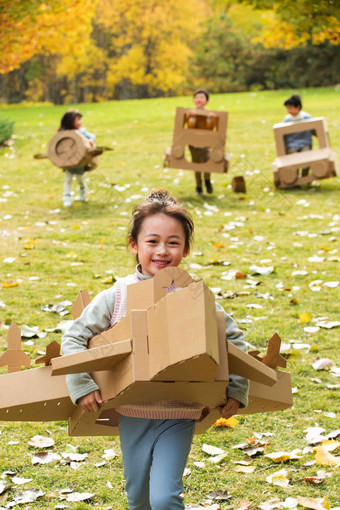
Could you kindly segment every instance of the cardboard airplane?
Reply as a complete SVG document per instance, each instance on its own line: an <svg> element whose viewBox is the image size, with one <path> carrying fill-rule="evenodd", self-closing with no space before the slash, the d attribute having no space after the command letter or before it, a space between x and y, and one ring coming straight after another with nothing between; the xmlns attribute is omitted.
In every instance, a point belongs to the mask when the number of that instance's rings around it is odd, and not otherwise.
<svg viewBox="0 0 340 510"><path fill-rule="evenodd" d="M73 436L118 435L118 414L115 408L124 405L165 400L197 402L211 410L225 403L229 372L246 377L251 381L248 407L238 412L242 414L286 409L292 405L292 393L289 373L276 370L276 365L285 366L285 360L279 355L280 339L277 333L270 339L266 357L262 360L244 352L226 339L224 313L216 312L214 295L203 281L194 282L184 270L177 268L165 268L156 274L154 278L127 286L127 315L111 328L93 337L90 341L87 350L66 356L59 356L58 348L46 348L57 356L50 359L49 355L39 360L45 363L43 367L0 375L0 421L69 421L69 434ZM100 388L103 403L98 413L87 413L70 401L64 375L89 371ZM216 409L196 424L196 433L204 432L215 420L218 415ZM76 317L89 302L89 295L81 291L71 311Z"/></svg>
<svg viewBox="0 0 340 510"><path fill-rule="evenodd" d="M203 109L198 109L176 108L176 114L173 135L173 139L171 148L167 148L164 158L164 167L186 169L201 172L213 172L222 173L227 172L229 164L229 155L225 154L226 133L228 116L228 112L211 111ZM196 162L188 161L185 156L185 150L188 145L198 148L210 148L208 161L204 162ZM202 119L208 119L213 120L211 128L203 129L198 128ZM196 120L190 122L191 117Z"/></svg>
<svg viewBox="0 0 340 510"><path fill-rule="evenodd" d="M281 123L273 125L277 154L277 158L273 161L274 183L276 188L287 188L303 184L307 184L317 180L328 178L338 175L339 171L336 153L330 147L326 119L322 117L318 117L310 119L294 122ZM285 136L289 134L306 131L311 130L312 134L317 137L319 145L318 149L288 154L286 153ZM299 175L299 169L310 168L309 175Z"/></svg>
<svg viewBox="0 0 340 510"><path fill-rule="evenodd" d="M53 164L63 169L80 168L88 166L90 171L98 166L98 156L107 150L113 150L112 148L104 147L98 147L90 143L90 140L81 135L77 130L63 130L56 133L49 142L47 153L34 155L34 159L40 159L49 158Z"/></svg>

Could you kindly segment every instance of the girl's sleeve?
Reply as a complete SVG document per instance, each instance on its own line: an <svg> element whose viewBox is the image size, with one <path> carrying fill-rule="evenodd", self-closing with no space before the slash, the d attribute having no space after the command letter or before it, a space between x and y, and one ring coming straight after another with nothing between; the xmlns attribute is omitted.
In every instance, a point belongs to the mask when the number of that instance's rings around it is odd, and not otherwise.
<svg viewBox="0 0 340 510"><path fill-rule="evenodd" d="M227 398L234 398L240 402L240 408L245 408L248 404L249 380L238 375L230 373L229 376L229 383L227 389ZM246 353L247 351L244 333L239 329L235 321L227 314L219 303L216 303L216 310L224 312L227 340L231 342Z"/></svg>
<svg viewBox="0 0 340 510"><path fill-rule="evenodd" d="M115 304L115 285L113 287L102 292L97 295L84 310L81 316L77 319L74 322L64 335L62 339L62 354L67 355L82 351L87 349L89 340L94 336L109 328ZM72 402L76 405L78 399L94 391L100 389L89 373L79 373L77 374L70 374L66 376L66 381Z"/></svg>
<svg viewBox="0 0 340 510"><path fill-rule="evenodd" d="M81 127L80 129L79 127L79 132L85 137L93 141L95 141L96 137L96 135L87 131L85 127Z"/></svg>

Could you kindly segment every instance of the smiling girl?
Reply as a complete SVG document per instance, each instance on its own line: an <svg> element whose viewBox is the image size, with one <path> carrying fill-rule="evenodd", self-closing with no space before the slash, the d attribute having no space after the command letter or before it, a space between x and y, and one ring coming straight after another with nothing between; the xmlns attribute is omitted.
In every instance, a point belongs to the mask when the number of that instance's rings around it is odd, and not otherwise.
<svg viewBox="0 0 340 510"><path fill-rule="evenodd" d="M130 510L183 510L184 506L182 494L183 488L182 476L190 450L195 426L195 421L201 417L203 408L199 403L161 401L121 407L115 410L120 414L119 423L120 438L123 457L127 496ZM95 297L63 337L62 351L65 356L86 349L91 338L113 325L126 315L126 305L127 285L152 277L165 267L177 267L183 258L188 255L192 241L194 226L191 218L183 206L165 191L159 190L150 194L145 201L135 207L130 225L129 238L130 251L136 256L137 262L135 273L119 279L112 288L102 292ZM68 375L66 379L72 401L88 412L97 412L102 402L99 388L88 373ZM219 410L224 418L228 418L247 405L248 380L230 373L230 380L227 390L227 404ZM244 336L230 316L225 313L226 333L229 340L245 351ZM216 310L223 310L221 306L216 303ZM185 309L178 312L185 313Z"/></svg>

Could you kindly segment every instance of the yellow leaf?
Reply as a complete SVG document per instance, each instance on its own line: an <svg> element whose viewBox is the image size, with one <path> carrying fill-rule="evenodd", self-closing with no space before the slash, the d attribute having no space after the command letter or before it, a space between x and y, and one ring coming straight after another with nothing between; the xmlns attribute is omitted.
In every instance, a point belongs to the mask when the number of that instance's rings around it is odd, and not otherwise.
<svg viewBox="0 0 340 510"><path fill-rule="evenodd" d="M212 243L214 247L219 248L219 249L224 247L224 244L219 242L214 242Z"/></svg>
<svg viewBox="0 0 340 510"><path fill-rule="evenodd" d="M300 322L304 323L309 322L312 320L311 316L306 312L304 312L300 314L299 318Z"/></svg>
<svg viewBox="0 0 340 510"><path fill-rule="evenodd" d="M336 450L340 446L340 442L335 440L324 440L323 442L322 440L321 446L327 450L329 452Z"/></svg>
<svg viewBox="0 0 340 510"><path fill-rule="evenodd" d="M67 252L66 257L72 258L76 258L77 256L77 254L73 251L72 251L68 253Z"/></svg>
<svg viewBox="0 0 340 510"><path fill-rule="evenodd" d="M323 498L307 498L298 496L297 498L300 505L306 508L310 508L316 510L329 510L330 506L327 496Z"/></svg>
<svg viewBox="0 0 340 510"><path fill-rule="evenodd" d="M74 229L79 229L80 227L80 225L76 224L75 224L71 227Z"/></svg>
<svg viewBox="0 0 340 510"><path fill-rule="evenodd" d="M301 458L301 451L299 450L295 450L291 452L275 452L265 455L264 457L268 458L276 463L280 462L284 462L288 460L295 460Z"/></svg>
<svg viewBox="0 0 340 510"><path fill-rule="evenodd" d="M232 428L236 426L239 422L236 418L232 417L228 419L226 419L221 417L216 421L214 425L218 427L230 427Z"/></svg>
<svg viewBox="0 0 340 510"><path fill-rule="evenodd" d="M2 287L4 288L15 287L19 285L19 282L15 281L6 281L2 283Z"/></svg>
<svg viewBox="0 0 340 510"><path fill-rule="evenodd" d="M100 243L101 248L104 244L105 242L105 240L107 238L103 237L102 237Z"/></svg>
<svg viewBox="0 0 340 510"><path fill-rule="evenodd" d="M322 446L320 446L315 449L316 451L315 460L318 465L339 466L340 466L340 459L332 455L327 449Z"/></svg>

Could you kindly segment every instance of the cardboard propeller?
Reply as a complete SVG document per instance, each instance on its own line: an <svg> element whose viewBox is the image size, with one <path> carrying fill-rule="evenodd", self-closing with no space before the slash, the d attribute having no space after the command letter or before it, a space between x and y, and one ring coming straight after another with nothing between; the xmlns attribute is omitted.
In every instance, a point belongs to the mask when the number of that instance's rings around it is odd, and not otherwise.
<svg viewBox="0 0 340 510"><path fill-rule="evenodd" d="M164 157L164 166L167 167L192 170L198 172L213 172L222 173L227 172L229 164L229 155L225 154L226 135L228 115L228 112L210 111L203 109L197 109L177 108L174 127L172 146L166 150ZM208 148L208 157L207 161L199 162L188 161L185 156L186 146L190 146L197 148ZM204 129L199 128L202 124L208 126Z"/></svg>
<svg viewBox="0 0 340 510"><path fill-rule="evenodd" d="M105 151L114 149L106 147L98 147L90 143L90 140L81 135L77 130L64 130L56 133L49 142L48 147L48 152L45 154L38 154L34 155L35 159L49 158L54 165L64 169L77 168L81 168L85 166L89 166L89 170L96 168L98 161L98 156L102 154Z"/></svg>
<svg viewBox="0 0 340 510"><path fill-rule="evenodd" d="M287 188L303 184L307 184L317 180L328 178L339 175L339 171L336 153L330 147L326 119L321 117L295 122L280 123L273 126L277 153L277 158L273 161L274 183L277 188ZM286 153L285 136L294 133L302 132L307 130L317 137L319 145L318 149L288 154ZM308 175L299 174L299 169L309 169Z"/></svg>
<svg viewBox="0 0 340 510"><path fill-rule="evenodd" d="M51 421L69 419L69 435L118 435L118 414L116 410L119 406L164 400L197 402L211 410L224 403L230 373L238 374L251 380L250 406L240 412L260 412L284 409L292 405L292 396L289 373L277 371L274 366L283 362L279 354L280 339L277 334L270 340L267 355L261 361L239 349L225 338L224 312L216 312L214 295L202 281L194 282L186 272L178 268L165 268L152 278L127 287L127 315L111 328L90 339L87 350L74 354L60 357L57 350L53 350L57 357L51 358L52 366L47 364L49 356L40 359L46 366L0 376L1 387L0 402L0 420L15 421ZM103 403L98 413L86 413L78 406L74 406L69 398L64 374L90 372L100 389ZM73 307L73 312L76 317L89 302L87 293L80 293ZM197 423L196 432L204 432L214 421L214 411ZM48 345L47 351L52 352Z"/></svg>

